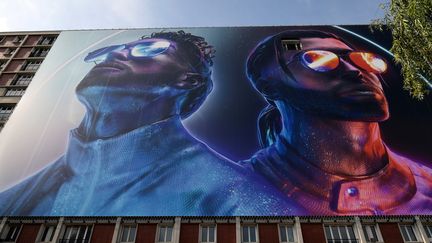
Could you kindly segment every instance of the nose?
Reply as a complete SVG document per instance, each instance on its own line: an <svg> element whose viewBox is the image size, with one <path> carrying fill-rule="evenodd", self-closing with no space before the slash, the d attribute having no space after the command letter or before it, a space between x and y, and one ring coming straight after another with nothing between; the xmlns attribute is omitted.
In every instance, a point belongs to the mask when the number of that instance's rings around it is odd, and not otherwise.
<svg viewBox="0 0 432 243"><path fill-rule="evenodd" d="M121 60L123 61L128 60L129 52L130 51L126 48L124 48L120 50L115 50L108 53L106 60Z"/></svg>
<svg viewBox="0 0 432 243"><path fill-rule="evenodd" d="M360 80L363 76L362 71L358 68L352 64L345 60L341 59L342 70L341 74L343 78L353 78L351 79L360 78Z"/></svg>

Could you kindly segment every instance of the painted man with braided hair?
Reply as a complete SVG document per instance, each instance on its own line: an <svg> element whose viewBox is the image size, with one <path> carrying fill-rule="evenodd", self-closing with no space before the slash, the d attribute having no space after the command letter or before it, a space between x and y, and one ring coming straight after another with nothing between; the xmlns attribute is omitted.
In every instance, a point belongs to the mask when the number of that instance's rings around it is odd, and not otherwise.
<svg viewBox="0 0 432 243"><path fill-rule="evenodd" d="M71 131L66 153L55 162L24 181L0 194L0 215L154 215L158 216L193 215L263 215L300 214L299 208L282 200L280 194L260 179L236 164L217 154L188 133L181 121L198 109L212 89L211 69L214 50L203 38L181 31L155 33L134 42L106 47L89 53L84 61L97 63L76 87L76 95L87 111L79 127Z"/></svg>

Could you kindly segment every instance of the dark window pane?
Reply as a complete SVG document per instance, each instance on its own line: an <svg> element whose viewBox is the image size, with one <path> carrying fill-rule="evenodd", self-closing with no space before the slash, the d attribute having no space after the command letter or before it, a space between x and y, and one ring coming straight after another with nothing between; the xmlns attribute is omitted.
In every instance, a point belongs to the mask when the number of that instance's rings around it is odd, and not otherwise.
<svg viewBox="0 0 432 243"><path fill-rule="evenodd" d="M215 240L215 227L211 226L210 228L209 226L209 242L214 242Z"/></svg>
<svg viewBox="0 0 432 243"><path fill-rule="evenodd" d="M286 226L280 226L280 237L282 242L286 242L287 240L286 230Z"/></svg>

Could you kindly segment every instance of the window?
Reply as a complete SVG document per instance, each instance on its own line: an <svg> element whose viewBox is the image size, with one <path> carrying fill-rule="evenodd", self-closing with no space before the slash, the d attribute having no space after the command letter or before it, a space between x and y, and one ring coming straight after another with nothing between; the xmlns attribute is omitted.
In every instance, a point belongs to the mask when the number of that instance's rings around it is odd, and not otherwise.
<svg viewBox="0 0 432 243"><path fill-rule="evenodd" d="M5 96L20 96L24 95L25 91L25 88L8 88L6 92Z"/></svg>
<svg viewBox="0 0 432 243"><path fill-rule="evenodd" d="M379 227L378 229L377 225L363 225L362 227L366 240L368 243L379 242L383 242L383 240L379 232Z"/></svg>
<svg viewBox="0 0 432 243"><path fill-rule="evenodd" d="M0 36L0 43L1 43L5 40L5 36Z"/></svg>
<svg viewBox="0 0 432 243"><path fill-rule="evenodd" d="M61 243L89 243L90 239L91 232L92 226L90 225L70 225L72 226L67 226L64 232L63 237L58 241Z"/></svg>
<svg viewBox="0 0 432 243"><path fill-rule="evenodd" d="M48 48L34 48L30 54L30 57L46 57L46 56L48 53L50 49Z"/></svg>
<svg viewBox="0 0 432 243"><path fill-rule="evenodd" d="M24 39L24 37L22 36L16 36L13 40L14 43L21 43Z"/></svg>
<svg viewBox="0 0 432 243"><path fill-rule="evenodd" d="M39 242L50 242L54 239L53 238L56 227L55 225L48 225L44 226L42 234L40 238Z"/></svg>
<svg viewBox="0 0 432 243"><path fill-rule="evenodd" d="M296 237L293 225L279 225L280 242L283 243L292 243L296 242Z"/></svg>
<svg viewBox="0 0 432 243"><path fill-rule="evenodd" d="M0 242L15 242L18 236L21 226L20 224L6 224L1 234L0 238Z"/></svg>
<svg viewBox="0 0 432 243"><path fill-rule="evenodd" d="M242 228L242 243L253 243L258 242L257 239L258 239L257 234L257 226L255 225L244 225Z"/></svg>
<svg viewBox="0 0 432 243"><path fill-rule="evenodd" d="M417 230L414 225L400 225L400 229L403 237L404 242L419 242L418 238L419 239Z"/></svg>
<svg viewBox="0 0 432 243"><path fill-rule="evenodd" d="M201 226L201 243L212 243L216 242L216 236L215 232L216 230L216 226L214 225L205 225Z"/></svg>
<svg viewBox="0 0 432 243"><path fill-rule="evenodd" d="M9 56L13 55L16 49L12 48L8 48L4 51L3 55L4 53L4 56Z"/></svg>
<svg viewBox="0 0 432 243"><path fill-rule="evenodd" d="M56 37L54 36L42 36L38 43L38 45L52 45L56 39Z"/></svg>
<svg viewBox="0 0 432 243"><path fill-rule="evenodd" d="M326 225L325 227L324 225L325 231L326 239L328 243L357 243L358 241L354 233L353 227L350 225Z"/></svg>
<svg viewBox="0 0 432 243"><path fill-rule="evenodd" d="M124 243L135 242L136 232L136 225L127 225L123 226L120 237L120 243Z"/></svg>
<svg viewBox="0 0 432 243"><path fill-rule="evenodd" d="M32 75L24 74L19 74L21 75L17 75L11 85L22 86L28 86L31 81L33 77Z"/></svg>
<svg viewBox="0 0 432 243"><path fill-rule="evenodd" d="M0 61L0 70L1 72L4 68L6 64L6 62L4 61Z"/></svg>
<svg viewBox="0 0 432 243"><path fill-rule="evenodd" d="M7 121L12 112L14 108L13 106L0 106L0 121Z"/></svg>
<svg viewBox="0 0 432 243"><path fill-rule="evenodd" d="M28 61L23 65L22 70L29 71L36 71L39 67L41 65L42 61Z"/></svg>
<svg viewBox="0 0 432 243"><path fill-rule="evenodd" d="M284 51L297 50L301 50L302 46L301 47L301 43L299 39L282 39L281 42L282 47Z"/></svg>
<svg viewBox="0 0 432 243"><path fill-rule="evenodd" d="M168 226L164 225L166 226L159 226L158 242L171 242L172 240L172 238L173 226Z"/></svg>

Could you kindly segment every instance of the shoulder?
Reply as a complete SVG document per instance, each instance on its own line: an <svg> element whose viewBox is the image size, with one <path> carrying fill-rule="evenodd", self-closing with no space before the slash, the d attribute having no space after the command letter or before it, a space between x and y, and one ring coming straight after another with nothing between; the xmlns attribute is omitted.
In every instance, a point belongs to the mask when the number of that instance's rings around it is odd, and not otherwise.
<svg viewBox="0 0 432 243"><path fill-rule="evenodd" d="M398 163L404 165L409 168L414 177L417 189L421 193L430 196L428 197L432 197L432 168L425 163L415 161L406 157L397 154L391 151L389 151L390 156Z"/></svg>
<svg viewBox="0 0 432 243"><path fill-rule="evenodd" d="M62 157L55 162L51 164L29 177L0 193L0 207L4 211L0 210L0 215L12 215L31 214L30 205L38 205L42 200L46 199L48 194L55 192L62 182L67 179L70 172L65 168Z"/></svg>

